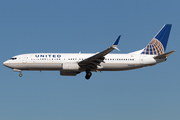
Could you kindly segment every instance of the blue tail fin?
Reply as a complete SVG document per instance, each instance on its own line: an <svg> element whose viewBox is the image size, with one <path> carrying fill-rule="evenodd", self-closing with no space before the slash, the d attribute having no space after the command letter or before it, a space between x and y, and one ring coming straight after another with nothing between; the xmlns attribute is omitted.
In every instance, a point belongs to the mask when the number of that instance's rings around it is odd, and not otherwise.
<svg viewBox="0 0 180 120"><path fill-rule="evenodd" d="M154 55L160 55L164 53L165 52L168 40L171 28L172 25L170 24L165 24L157 34L147 46L146 46L141 54Z"/></svg>

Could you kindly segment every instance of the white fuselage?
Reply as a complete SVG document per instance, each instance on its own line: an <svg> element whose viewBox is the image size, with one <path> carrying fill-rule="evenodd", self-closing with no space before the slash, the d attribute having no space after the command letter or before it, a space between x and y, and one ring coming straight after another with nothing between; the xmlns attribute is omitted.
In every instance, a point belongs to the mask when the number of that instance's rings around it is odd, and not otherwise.
<svg viewBox="0 0 180 120"><path fill-rule="evenodd" d="M77 63L90 57L91 56L95 55L93 54L88 54L76 53L78 54L70 53L66 53L68 54L62 53L36 53L34 54L26 54L18 55L13 57L9 60L5 61L3 64L8 67L16 70L56 70L63 71L62 67L64 63ZM100 65L98 65L96 70L90 70L93 71L117 71L134 69L143 67L153 65L160 62L162 62L165 60L158 61L153 58L154 56L155 55L151 55L133 54L109 54L105 56L104 62L101 62ZM75 71L83 72L79 69Z"/></svg>

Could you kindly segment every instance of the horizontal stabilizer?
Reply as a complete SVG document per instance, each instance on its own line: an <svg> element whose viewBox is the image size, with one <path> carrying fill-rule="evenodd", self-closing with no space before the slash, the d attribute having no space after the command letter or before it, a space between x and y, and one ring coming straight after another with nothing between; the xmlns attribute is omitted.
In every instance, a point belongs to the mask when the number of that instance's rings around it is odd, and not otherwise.
<svg viewBox="0 0 180 120"><path fill-rule="evenodd" d="M170 55L176 51L170 51L172 52L168 52L154 57L154 59L159 59L166 58Z"/></svg>

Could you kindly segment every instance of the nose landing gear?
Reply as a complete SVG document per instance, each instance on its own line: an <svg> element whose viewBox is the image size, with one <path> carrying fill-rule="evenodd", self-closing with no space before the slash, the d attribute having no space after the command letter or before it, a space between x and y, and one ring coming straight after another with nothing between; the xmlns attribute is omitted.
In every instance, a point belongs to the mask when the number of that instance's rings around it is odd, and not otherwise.
<svg viewBox="0 0 180 120"><path fill-rule="evenodd" d="M19 77L22 77L22 74L20 69L13 69L13 71L18 72L20 72Z"/></svg>
<svg viewBox="0 0 180 120"><path fill-rule="evenodd" d="M93 74L89 71L86 71L86 76L85 77L87 80L90 79L90 78L92 75Z"/></svg>
<svg viewBox="0 0 180 120"><path fill-rule="evenodd" d="M20 72L19 77L22 77L22 73L21 74Z"/></svg>

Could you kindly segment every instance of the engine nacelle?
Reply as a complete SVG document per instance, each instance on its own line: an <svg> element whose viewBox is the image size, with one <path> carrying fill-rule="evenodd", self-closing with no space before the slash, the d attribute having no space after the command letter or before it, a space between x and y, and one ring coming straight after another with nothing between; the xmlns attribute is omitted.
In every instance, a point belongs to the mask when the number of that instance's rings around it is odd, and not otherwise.
<svg viewBox="0 0 180 120"><path fill-rule="evenodd" d="M62 66L62 70L68 71L72 71L75 70L73 71L79 70L80 66L76 63L63 63Z"/></svg>

